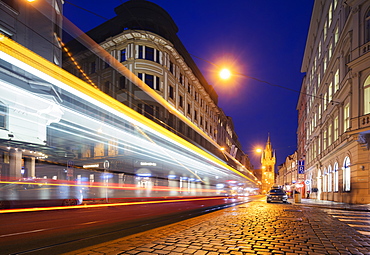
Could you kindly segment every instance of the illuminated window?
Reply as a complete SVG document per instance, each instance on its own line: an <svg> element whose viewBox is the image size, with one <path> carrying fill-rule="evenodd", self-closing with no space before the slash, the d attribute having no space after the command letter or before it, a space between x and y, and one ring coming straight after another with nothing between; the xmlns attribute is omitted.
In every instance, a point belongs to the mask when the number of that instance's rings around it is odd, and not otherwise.
<svg viewBox="0 0 370 255"><path fill-rule="evenodd" d="M337 69L337 70L334 77L334 84L335 92L339 90L339 69Z"/></svg>
<svg viewBox="0 0 370 255"><path fill-rule="evenodd" d="M370 114L370 76L368 76L364 84L364 115L369 114Z"/></svg>
<svg viewBox="0 0 370 255"><path fill-rule="evenodd" d="M332 14L333 11L332 4L331 2L328 13L329 26L329 28L332 22L333 16L333 12Z"/></svg>
<svg viewBox="0 0 370 255"><path fill-rule="evenodd" d="M336 45L338 41L339 37L339 29L337 24L335 31L334 40L334 44Z"/></svg>
<svg viewBox="0 0 370 255"><path fill-rule="evenodd" d="M323 185L322 189L323 187L323 192L327 192L327 178L328 174L327 176L327 171L325 167L323 174L322 178L323 176Z"/></svg>
<svg viewBox="0 0 370 255"><path fill-rule="evenodd" d="M333 94L332 90L333 92L333 86L331 81L328 88L328 98L329 102L331 102L333 98L332 99Z"/></svg>
<svg viewBox="0 0 370 255"><path fill-rule="evenodd" d="M343 190L346 191L350 191L350 180L351 176L350 169L350 161L349 157L346 157L343 164Z"/></svg>
<svg viewBox="0 0 370 255"><path fill-rule="evenodd" d="M328 146L330 146L332 142L332 125L331 123L328 127Z"/></svg>
<svg viewBox="0 0 370 255"><path fill-rule="evenodd" d="M7 125L7 109L6 105L2 102L0 100L0 129L6 129Z"/></svg>
<svg viewBox="0 0 370 255"><path fill-rule="evenodd" d="M335 142L338 138L339 134L339 129L338 129L339 127L338 122L339 124L338 117L337 115L334 120L334 140Z"/></svg>
<svg viewBox="0 0 370 255"><path fill-rule="evenodd" d="M338 192L339 188L339 179L338 168L338 164L337 161L334 165L334 170L333 168L334 176L334 182L333 180L334 185L333 190L334 192Z"/></svg>
<svg viewBox="0 0 370 255"><path fill-rule="evenodd" d="M348 128L349 130L350 124L350 110L349 103L345 105L344 110L344 133Z"/></svg>
<svg viewBox="0 0 370 255"><path fill-rule="evenodd" d="M327 185L327 190L328 192L332 192L333 183L332 180L332 170L330 165L328 168L328 176L327 174L328 178L327 183L328 187Z"/></svg>

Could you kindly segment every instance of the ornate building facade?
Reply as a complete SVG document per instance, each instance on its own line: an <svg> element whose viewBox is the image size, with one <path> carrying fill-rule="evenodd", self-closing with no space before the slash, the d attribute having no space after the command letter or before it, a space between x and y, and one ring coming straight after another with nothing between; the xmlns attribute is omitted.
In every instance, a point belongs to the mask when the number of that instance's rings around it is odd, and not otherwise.
<svg viewBox="0 0 370 255"><path fill-rule="evenodd" d="M369 146L370 142L370 18L370 1L352 0L347 1L337 0L315 0L301 71L307 73L301 88L301 94L297 108L300 116L298 124L299 158L305 158L306 190L317 191L317 199L353 203L370 203L370 190L369 186L370 162Z"/></svg>
<svg viewBox="0 0 370 255"><path fill-rule="evenodd" d="M107 94L159 124L165 126L173 132L207 150L225 160L222 154L226 153L226 159L230 161L233 166L244 172L244 166L251 166L249 159L243 151L234 130L231 118L226 116L218 106L218 96L212 86L207 82L180 40L177 35L178 28L168 13L156 4L143 0L130 0L115 8L117 16L86 33L92 39L109 54L106 58L96 56L91 49L85 49L76 41L66 44L80 68L76 68L75 63L66 57L63 67L68 71L82 78L84 72L89 78L91 84ZM116 68L111 66L110 57L118 61L144 83L144 89L137 86L132 82ZM219 147L223 147L226 151L220 152Z"/></svg>

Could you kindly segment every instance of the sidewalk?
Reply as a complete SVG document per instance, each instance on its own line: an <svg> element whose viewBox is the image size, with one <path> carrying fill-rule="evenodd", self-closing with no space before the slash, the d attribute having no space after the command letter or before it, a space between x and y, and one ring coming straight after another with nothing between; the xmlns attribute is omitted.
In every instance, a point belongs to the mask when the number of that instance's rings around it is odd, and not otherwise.
<svg viewBox="0 0 370 255"><path fill-rule="evenodd" d="M322 208L326 208L343 210L364 211L370 211L370 204L351 204L339 202L330 201L324 200L310 199L302 198L300 203L296 203L295 204L294 199L288 199L288 201L292 204L302 205L307 206L313 206Z"/></svg>

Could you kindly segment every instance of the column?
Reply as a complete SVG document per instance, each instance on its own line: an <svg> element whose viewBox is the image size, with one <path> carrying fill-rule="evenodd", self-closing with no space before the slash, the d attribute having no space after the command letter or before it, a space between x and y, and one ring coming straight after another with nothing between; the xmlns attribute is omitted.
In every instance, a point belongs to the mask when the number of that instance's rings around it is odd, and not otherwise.
<svg viewBox="0 0 370 255"><path fill-rule="evenodd" d="M24 166L26 170L26 174L25 177L35 177L35 157L30 157L32 158L25 158L24 161Z"/></svg>
<svg viewBox="0 0 370 255"><path fill-rule="evenodd" d="M22 152L15 149L11 149L9 152L9 163L10 167L9 172L9 177L12 178L19 179L23 176L21 175L22 161Z"/></svg>

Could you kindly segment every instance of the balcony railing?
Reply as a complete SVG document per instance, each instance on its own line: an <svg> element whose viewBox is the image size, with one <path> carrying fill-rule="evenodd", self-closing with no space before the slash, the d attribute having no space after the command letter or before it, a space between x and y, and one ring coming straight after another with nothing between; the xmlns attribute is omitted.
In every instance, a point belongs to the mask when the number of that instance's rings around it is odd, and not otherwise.
<svg viewBox="0 0 370 255"><path fill-rule="evenodd" d="M358 118L359 124L359 128L365 128L370 127L370 114L366 114L368 115L359 116Z"/></svg>

